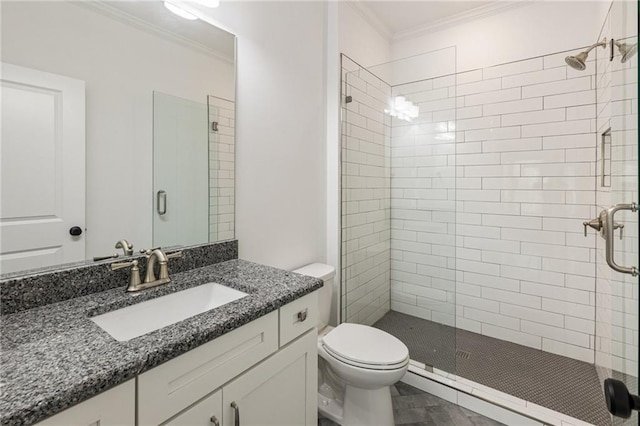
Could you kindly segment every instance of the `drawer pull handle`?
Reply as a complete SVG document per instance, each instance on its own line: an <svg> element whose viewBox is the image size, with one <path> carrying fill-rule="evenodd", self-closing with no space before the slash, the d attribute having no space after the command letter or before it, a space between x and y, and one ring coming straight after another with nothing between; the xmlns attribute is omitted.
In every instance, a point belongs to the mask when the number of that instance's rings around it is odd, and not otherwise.
<svg viewBox="0 0 640 426"><path fill-rule="evenodd" d="M308 309L306 309L297 313L297 318L299 322L304 322L307 318L308 313Z"/></svg>
<svg viewBox="0 0 640 426"><path fill-rule="evenodd" d="M235 416L234 422L234 426L240 426L240 413L238 404L234 401L230 404L234 411L234 418Z"/></svg>
<svg viewBox="0 0 640 426"><path fill-rule="evenodd" d="M210 421L213 426L220 426L220 424L218 420L215 415L213 416L211 416Z"/></svg>

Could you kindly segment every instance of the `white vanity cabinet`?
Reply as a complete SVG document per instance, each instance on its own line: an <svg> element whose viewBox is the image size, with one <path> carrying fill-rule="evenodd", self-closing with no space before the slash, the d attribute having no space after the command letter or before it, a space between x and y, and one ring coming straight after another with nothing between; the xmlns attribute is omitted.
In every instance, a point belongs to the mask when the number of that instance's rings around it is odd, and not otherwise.
<svg viewBox="0 0 640 426"><path fill-rule="evenodd" d="M314 292L256 320L142 374L137 378L138 425L208 425L249 426L288 425L297 426L317 424L317 334L314 328L317 311L317 294Z"/></svg>
<svg viewBox="0 0 640 426"><path fill-rule="evenodd" d="M94 397L57 414L37 424L44 426L117 426L134 424L135 420L135 380L132 379Z"/></svg>
<svg viewBox="0 0 640 426"><path fill-rule="evenodd" d="M277 311L272 312L139 375L135 380L131 380L45 420L39 425L92 426L127 425L223 426L317 426L317 333L315 328L317 317L317 291L283 306Z"/></svg>
<svg viewBox="0 0 640 426"><path fill-rule="evenodd" d="M174 416L242 373L260 361L278 350L278 311L274 311L243 326L177 357L138 376L137 380L138 418L138 425L158 425Z"/></svg>

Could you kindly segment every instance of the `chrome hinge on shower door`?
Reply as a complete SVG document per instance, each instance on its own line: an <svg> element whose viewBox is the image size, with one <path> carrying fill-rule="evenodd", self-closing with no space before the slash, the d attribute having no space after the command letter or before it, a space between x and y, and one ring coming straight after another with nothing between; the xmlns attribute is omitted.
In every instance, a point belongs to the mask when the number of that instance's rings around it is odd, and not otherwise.
<svg viewBox="0 0 640 426"><path fill-rule="evenodd" d="M616 229L620 229L620 240L623 236L624 225L614 221L614 217L615 213L621 210L628 210L634 212L639 211L635 202L630 204L618 204L602 211L597 218L590 221L583 222L585 238L587 235L587 227L590 227L598 231L605 241L605 254L606 260L609 266L616 271L634 276L638 276L638 268L634 266L628 267L621 266L616 263L614 259L614 244L615 240L614 235Z"/></svg>

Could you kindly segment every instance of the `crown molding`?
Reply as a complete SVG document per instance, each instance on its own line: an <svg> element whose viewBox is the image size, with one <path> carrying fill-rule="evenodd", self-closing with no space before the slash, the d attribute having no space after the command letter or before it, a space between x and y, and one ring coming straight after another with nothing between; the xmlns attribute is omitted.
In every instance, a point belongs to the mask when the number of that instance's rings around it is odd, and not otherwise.
<svg viewBox="0 0 640 426"><path fill-rule="evenodd" d="M103 0L89 1L75 2L73 3L94 11L108 17L115 19L144 31L178 43L184 46L231 64L235 64L235 59L209 47L159 26L129 14L121 10L110 5ZM197 16L202 20L201 15ZM209 21L208 24L212 25Z"/></svg>
<svg viewBox="0 0 640 426"><path fill-rule="evenodd" d="M394 34L378 17L369 7L365 1L359 0L347 0L344 2L349 5L368 23L383 37L388 40L392 39Z"/></svg>
<svg viewBox="0 0 640 426"><path fill-rule="evenodd" d="M415 26L405 30L399 31L392 35L393 41L417 37L476 20L481 19L530 4L531 2L524 0L516 0L512 1L495 1L486 5L477 7L470 10L437 20L428 24Z"/></svg>

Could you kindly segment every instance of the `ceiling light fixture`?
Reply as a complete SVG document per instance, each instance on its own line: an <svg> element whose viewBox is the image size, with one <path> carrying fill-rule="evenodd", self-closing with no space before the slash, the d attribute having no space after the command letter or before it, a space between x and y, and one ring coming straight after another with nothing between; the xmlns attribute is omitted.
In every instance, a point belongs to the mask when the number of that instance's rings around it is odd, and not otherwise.
<svg viewBox="0 0 640 426"><path fill-rule="evenodd" d="M176 15L188 20L196 20L199 18L194 15L184 10L178 6L174 4L167 1L164 1L164 6L170 11Z"/></svg>
<svg viewBox="0 0 640 426"><path fill-rule="evenodd" d="M195 1L203 6L210 8L216 8L219 6L220 2L219 0L195 0Z"/></svg>

